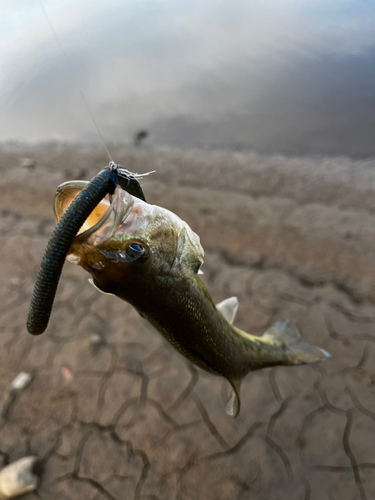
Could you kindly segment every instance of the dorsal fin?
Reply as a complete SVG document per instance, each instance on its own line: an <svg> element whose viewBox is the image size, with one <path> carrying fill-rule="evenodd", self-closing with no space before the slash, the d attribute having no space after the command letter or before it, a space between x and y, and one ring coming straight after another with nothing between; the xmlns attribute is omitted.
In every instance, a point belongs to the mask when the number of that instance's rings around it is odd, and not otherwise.
<svg viewBox="0 0 375 500"><path fill-rule="evenodd" d="M238 301L237 297L231 297L227 299L226 299L215 306L218 310L230 324L232 324L234 320L238 307Z"/></svg>
<svg viewBox="0 0 375 500"><path fill-rule="evenodd" d="M106 295L113 296L113 294L109 293L106 292L101 289L100 289L98 285L93 278L89 278L88 280L90 284L92 284L94 287L95 288L100 292Z"/></svg>

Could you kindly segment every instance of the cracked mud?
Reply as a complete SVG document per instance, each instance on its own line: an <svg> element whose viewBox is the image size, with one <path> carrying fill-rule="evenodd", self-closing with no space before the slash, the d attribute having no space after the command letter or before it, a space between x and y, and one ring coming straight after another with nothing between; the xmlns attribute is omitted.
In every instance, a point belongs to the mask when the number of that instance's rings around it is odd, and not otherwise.
<svg viewBox="0 0 375 500"><path fill-rule="evenodd" d="M34 338L27 333L25 324L34 281L43 250L53 228L52 201L57 184L73 178L91 178L107 161L96 149L51 145L36 148L4 148L0 152L1 187L0 208L1 281L0 322L1 361L0 368L0 462L2 466L26 455L37 455L42 463L42 481L37 491L25 496L25 500L120 500L124 499L181 500L205 499L369 500L375 497L375 453L373 443L375 431L375 284L373 187L351 185L338 175L336 184L329 178L317 183L318 170L309 176L295 158L284 171L273 158L212 153L152 153L116 148L111 154L135 172L157 169L157 174L143 183L149 201L174 210L199 234L206 252L203 279L216 302L237 294L240 304L236 324L250 333L261 333L277 319L290 318L299 327L306 341L330 350L335 358L323 364L262 370L249 375L243 382L241 415L235 421L226 415L223 402L224 382L193 367L173 350L130 306L116 298L102 295L89 285L84 270L65 264L50 324L44 335ZM11 381L22 371L32 374L32 383L22 391L11 391ZM24 156L35 159L35 168L16 167Z"/></svg>

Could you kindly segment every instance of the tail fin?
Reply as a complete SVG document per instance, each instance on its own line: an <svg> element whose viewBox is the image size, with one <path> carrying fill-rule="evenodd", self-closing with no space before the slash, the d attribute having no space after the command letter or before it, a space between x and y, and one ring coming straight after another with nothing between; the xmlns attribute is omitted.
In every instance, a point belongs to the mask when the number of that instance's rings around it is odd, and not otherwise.
<svg viewBox="0 0 375 500"><path fill-rule="evenodd" d="M294 326L289 324L289 320L278 321L264 333L262 337L254 337L270 347L265 351L270 353L269 363L263 366L271 366L276 364L283 365L296 365L310 363L327 360L333 356L330 353L320 348L301 341L301 335ZM235 418L239 414L240 408L240 393L241 379L228 379L232 387L229 397L226 404L226 411L231 417ZM244 336L252 337L248 334L242 332Z"/></svg>
<svg viewBox="0 0 375 500"><path fill-rule="evenodd" d="M320 348L301 341L301 335L295 327L289 324L289 320L278 321L264 333L264 335L260 338L268 343L279 345L285 349L286 347L286 352L287 360L281 364L294 365L310 363L327 360L333 356L330 353Z"/></svg>

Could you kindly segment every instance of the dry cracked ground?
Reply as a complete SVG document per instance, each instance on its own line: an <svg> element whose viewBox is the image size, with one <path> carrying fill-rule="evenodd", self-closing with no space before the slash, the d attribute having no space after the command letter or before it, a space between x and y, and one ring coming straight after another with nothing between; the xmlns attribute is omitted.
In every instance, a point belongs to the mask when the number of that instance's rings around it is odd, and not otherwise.
<svg viewBox="0 0 375 500"><path fill-rule="evenodd" d="M204 280L216 302L236 294L240 303L236 325L258 335L277 319L288 318L298 326L306 340L332 352L333 360L312 366L282 367L251 373L242 386L242 411L235 421L224 412L222 380L200 371L183 359L126 302L100 294L87 281L88 276L81 268L65 264L50 324L44 335L34 338L26 332L25 323L35 277L45 245L53 228L52 201L57 184L75 178L90 178L108 162L101 151L90 147L53 144L36 147L9 145L0 150L0 217L1 267L0 335L1 349L0 378L1 392L0 455L3 465L33 453L41 459L42 481L38 489L24 499L89 500L220 500L270 499L307 500L369 500L375 498L375 306L375 162L328 159L287 158L217 152L139 151L113 145L111 155L134 171L158 170L143 183L149 202L165 206L184 218L200 236L205 249ZM11 382L21 370L33 374L33 381L23 392L11 392ZM35 167L21 166L24 156L35 160Z"/></svg>

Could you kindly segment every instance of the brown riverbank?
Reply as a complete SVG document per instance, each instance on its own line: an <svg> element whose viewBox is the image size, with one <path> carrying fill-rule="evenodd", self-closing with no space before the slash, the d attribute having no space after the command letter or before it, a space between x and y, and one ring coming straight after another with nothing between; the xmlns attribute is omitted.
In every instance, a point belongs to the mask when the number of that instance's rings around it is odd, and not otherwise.
<svg viewBox="0 0 375 500"><path fill-rule="evenodd" d="M140 151L124 146L111 147L112 157L133 171L158 171L142 183L149 202L169 208L183 218L199 234L206 253L203 279L216 302L235 294L241 303L236 324L249 332L262 333L275 319L290 318L298 325L305 339L334 353L333 361L313 367L278 368L249 375L242 388L243 402L240 418L233 422L224 412L220 380L195 370L176 353L123 301L102 295L89 285L84 270L68 264L64 269L49 329L38 339L26 333L25 322L35 276L44 247L53 228L52 200L57 184L75 178L90 178L108 162L100 150L87 146L45 145L37 147L16 146L0 149L1 345L0 383L3 414L0 435L0 450L7 461L32 453L44 459L45 473L39 491L42 498L97 499L111 498L204 499L273 499L371 498L375 493L373 474L375 456L371 442L375 426L374 372L375 276L375 161L354 161L344 158L318 159L274 157L224 152L181 151ZM15 400L9 399L9 384L20 371L33 372L34 380ZM30 158L29 166L22 166L22 158Z"/></svg>

